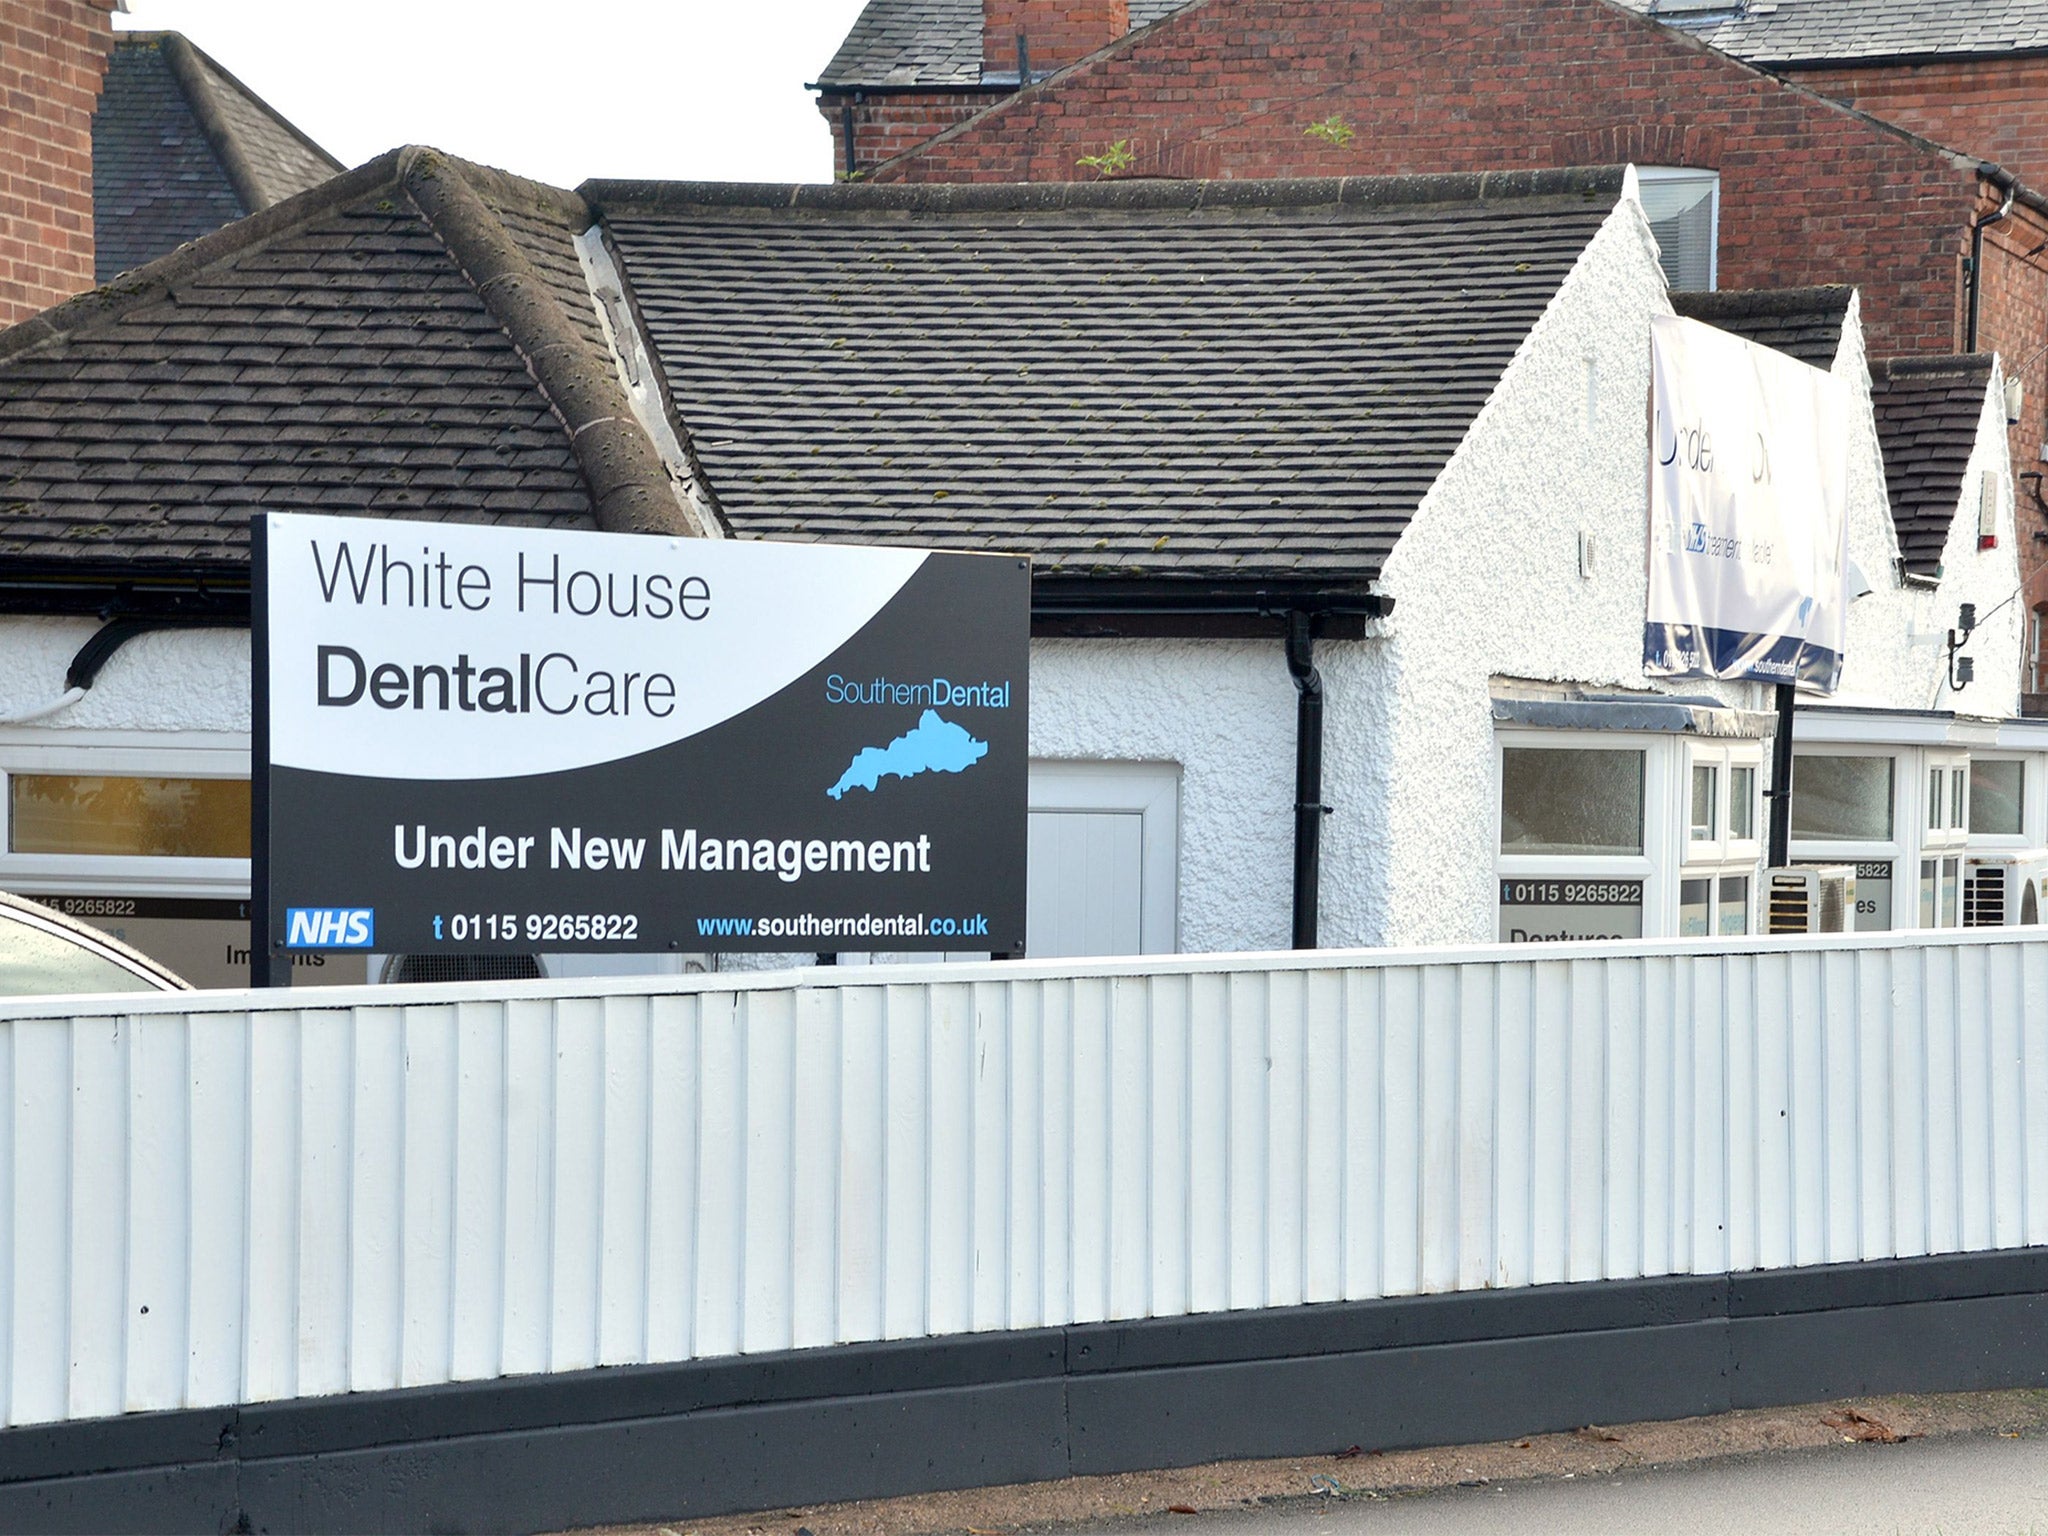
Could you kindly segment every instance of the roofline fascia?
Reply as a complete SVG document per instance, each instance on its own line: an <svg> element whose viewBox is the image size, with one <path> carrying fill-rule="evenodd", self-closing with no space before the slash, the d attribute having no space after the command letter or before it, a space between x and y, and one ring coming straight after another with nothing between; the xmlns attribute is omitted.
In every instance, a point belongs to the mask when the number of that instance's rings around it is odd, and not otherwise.
<svg viewBox="0 0 2048 1536"><path fill-rule="evenodd" d="M1389 176L1220 180L1119 179L1085 182L961 183L817 183L773 184L592 179L576 190L599 216L607 219L640 210L743 208L828 212L926 212L935 213L1107 211L1178 211L1330 207L1385 208L1517 198L1609 196L1619 200L1627 169L1619 165Z"/></svg>
<svg viewBox="0 0 2048 1536"><path fill-rule="evenodd" d="M247 562L146 562L10 558L7 575L0 578L0 613L5 615L237 619L247 621L250 612L251 578Z"/></svg>
<svg viewBox="0 0 2048 1536"><path fill-rule="evenodd" d="M962 94L995 96L1014 93L1019 87L1016 82L985 82L945 84L921 83L851 83L818 81L806 84L805 89L825 95L850 94L881 96L924 95L955 95Z"/></svg>
<svg viewBox="0 0 2048 1536"><path fill-rule="evenodd" d="M1860 55L1851 59L1823 56L1805 56L1747 60L1768 73L1783 70L1797 72L1831 70L1852 71L1865 68L1967 63L1977 61L1997 62L2006 60L2048 57L2048 46L2027 46L1994 51L1982 50L1963 52L1936 50L1903 51L1889 54Z"/></svg>
<svg viewBox="0 0 2048 1536"><path fill-rule="evenodd" d="M1340 577L1288 576L1205 577L1196 575L1138 576L1037 571L1032 582L1033 615L1086 614L1216 615L1225 614L1282 617L1291 612L1364 618L1381 618L1393 611L1394 600L1369 589L1376 573Z"/></svg>

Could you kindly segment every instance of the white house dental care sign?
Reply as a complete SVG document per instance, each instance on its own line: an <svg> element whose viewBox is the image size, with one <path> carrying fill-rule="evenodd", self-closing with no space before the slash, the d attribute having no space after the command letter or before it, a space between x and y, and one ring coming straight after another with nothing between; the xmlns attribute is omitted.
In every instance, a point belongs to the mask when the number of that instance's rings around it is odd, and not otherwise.
<svg viewBox="0 0 2048 1536"><path fill-rule="evenodd" d="M1752 680L1833 690L1839 680L1846 630L1848 396L1845 386L1826 372L1696 321L1662 316L1652 320L1653 399L1649 574L1644 650L1646 673Z"/></svg>
<svg viewBox="0 0 2048 1536"><path fill-rule="evenodd" d="M1025 909L1029 568L1013 557L272 514L255 519L255 950L274 962L303 951L478 954L573 951L968 949L1022 952Z"/></svg>

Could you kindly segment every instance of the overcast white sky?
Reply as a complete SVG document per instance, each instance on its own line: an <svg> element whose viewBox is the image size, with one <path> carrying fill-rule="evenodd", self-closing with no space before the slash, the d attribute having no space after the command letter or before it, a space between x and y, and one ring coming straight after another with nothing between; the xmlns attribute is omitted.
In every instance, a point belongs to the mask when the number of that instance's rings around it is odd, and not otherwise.
<svg viewBox="0 0 2048 1536"><path fill-rule="evenodd" d="M805 85L818 76L862 8L861 0L408 0L132 0L118 27L181 31L343 163L353 166L399 144L420 143L568 188L592 176L823 182L833 172L829 134Z"/></svg>

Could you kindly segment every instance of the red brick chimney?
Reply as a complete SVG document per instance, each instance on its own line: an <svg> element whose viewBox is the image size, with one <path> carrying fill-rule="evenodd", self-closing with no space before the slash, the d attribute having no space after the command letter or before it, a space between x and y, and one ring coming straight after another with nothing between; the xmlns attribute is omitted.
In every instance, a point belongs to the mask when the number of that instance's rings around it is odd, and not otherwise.
<svg viewBox="0 0 2048 1536"><path fill-rule="evenodd" d="M113 38L111 15L119 0L0 0L0 325L12 325L95 285L91 126Z"/></svg>
<svg viewBox="0 0 2048 1536"><path fill-rule="evenodd" d="M1020 35L1024 38L1034 78L1073 63L1119 39L1129 31L1128 0L983 0L983 68L989 74L1014 75L1018 69Z"/></svg>

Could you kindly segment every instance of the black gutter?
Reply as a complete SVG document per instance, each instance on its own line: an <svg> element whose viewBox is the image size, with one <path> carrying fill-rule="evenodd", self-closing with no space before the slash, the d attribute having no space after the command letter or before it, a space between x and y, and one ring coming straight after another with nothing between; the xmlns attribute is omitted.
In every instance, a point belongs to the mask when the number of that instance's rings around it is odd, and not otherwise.
<svg viewBox="0 0 2048 1536"><path fill-rule="evenodd" d="M1298 609L1288 615L1287 665L1298 692L1292 933L1292 947L1298 951L1318 948L1321 822L1332 809L1322 801L1322 762L1324 687L1313 661L1314 618Z"/></svg>

